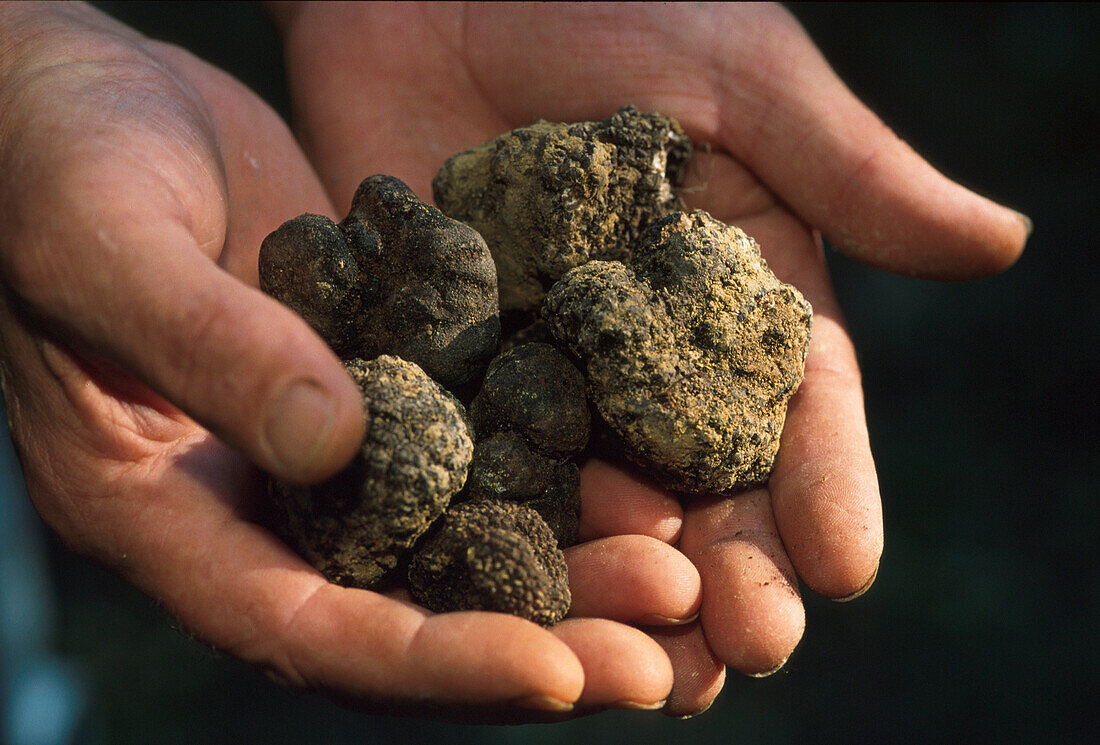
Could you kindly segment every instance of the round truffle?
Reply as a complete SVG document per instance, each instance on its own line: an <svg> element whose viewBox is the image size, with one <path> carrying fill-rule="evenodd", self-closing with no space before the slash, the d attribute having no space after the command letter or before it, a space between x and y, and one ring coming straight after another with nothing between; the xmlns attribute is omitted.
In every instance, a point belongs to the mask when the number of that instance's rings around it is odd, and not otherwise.
<svg viewBox="0 0 1100 745"><path fill-rule="evenodd" d="M811 307L796 289L779 281L768 268L755 242L741 231L700 212L673 213L654 221L639 241L631 265L596 260L569 272L551 289L542 312L554 336L583 362L589 393L598 412L622 441L628 456L672 490L695 493L719 493L763 483L771 472L789 400L801 382L811 326Z"/></svg>
<svg viewBox="0 0 1100 745"><path fill-rule="evenodd" d="M366 412L366 434L359 452L349 466L327 482L311 487L296 487L273 480L271 492L282 519L280 531L287 542L333 583L367 589L377 584L402 559L463 486L474 447L461 405L413 363L385 355L372 361L353 360L345 364L361 389Z"/></svg>
<svg viewBox="0 0 1100 745"><path fill-rule="evenodd" d="M479 441L501 432L513 432L525 438L533 449L554 459L578 454L585 446L589 434L590 418L583 375L564 355L548 344L532 343L515 347L493 359L489 366L481 389L470 405L469 415Z"/></svg>
<svg viewBox="0 0 1100 745"><path fill-rule="evenodd" d="M592 259L626 259L633 243L650 219L684 206L672 188L682 181L691 152L690 141L675 120L656 113L641 113L629 105L602 121L570 124L541 121L512 131L448 159L432 183L435 202L446 214L474 226L484 237L496 261L502 312L528 314L536 312L550 285L570 269Z"/></svg>
<svg viewBox="0 0 1100 745"><path fill-rule="evenodd" d="M568 611L571 601L564 555L557 546L553 534L536 512L524 506L508 502L476 501L453 505L443 516L439 530L426 539L411 560L408 574L410 589L415 600L432 611L481 610L509 613L548 626L560 621Z"/></svg>

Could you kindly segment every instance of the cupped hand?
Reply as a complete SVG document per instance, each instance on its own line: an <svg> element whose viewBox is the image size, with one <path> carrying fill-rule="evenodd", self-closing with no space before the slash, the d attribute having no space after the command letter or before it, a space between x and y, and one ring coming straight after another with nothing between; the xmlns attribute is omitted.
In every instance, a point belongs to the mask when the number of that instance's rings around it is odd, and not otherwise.
<svg viewBox="0 0 1100 745"><path fill-rule="evenodd" d="M616 533L603 533L569 551L575 616L549 630L508 615L474 612L433 615L402 598L330 585L262 526L264 470L302 484L329 476L349 460L362 438L362 410L357 388L329 349L298 317L257 290L257 251L263 236L288 218L306 211L337 216L322 186L280 119L240 84L181 50L149 41L84 5L0 5L0 370L11 428L35 507L69 547L119 572L163 604L191 633L294 686L319 690L354 706L464 718L551 719L605 706L652 707L665 701L673 681L668 657L657 643L628 624L682 622L698 614L698 571L667 543L667 531L679 532L679 512L659 495L640 494ZM650 517L663 509L669 514L654 527Z"/></svg>
<svg viewBox="0 0 1100 745"><path fill-rule="evenodd" d="M678 4L368 4L271 4L283 32L297 131L333 202L346 207L361 176L379 171L396 175L426 196L433 174L449 155L540 118L561 121L602 119L626 103L677 117L701 149L685 195L690 203L754 235L775 273L797 286L813 304L815 317L804 382L790 405L776 466L767 488L732 497L686 501L680 549L696 564L703 581L700 622L654 632L677 668L677 678L666 711L685 715L705 708L722 686L723 664L748 674L764 674L782 665L802 635L804 620L797 579L827 597L846 600L866 590L876 574L883 543L880 497L866 427L856 358L828 279L819 234L851 256L890 271L938 279L966 279L994 273L1010 265L1021 251L1030 227L1026 218L968 191L943 177L896 137L843 86L794 19L779 6ZM594 530L620 531L623 494L658 499L660 490L623 474L602 474L586 507Z"/></svg>

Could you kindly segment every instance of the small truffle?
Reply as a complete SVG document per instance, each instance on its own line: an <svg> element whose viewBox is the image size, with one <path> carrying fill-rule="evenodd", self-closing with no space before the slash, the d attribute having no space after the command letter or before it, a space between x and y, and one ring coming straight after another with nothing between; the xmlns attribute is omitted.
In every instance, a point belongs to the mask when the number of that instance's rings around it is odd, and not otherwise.
<svg viewBox="0 0 1100 745"><path fill-rule="evenodd" d="M362 446L350 465L330 480L314 487L296 487L273 480L271 493L282 520L279 529L286 541L332 582L350 587L371 588L395 567L464 485L474 445L460 404L414 364L385 355L371 361L353 360L345 364L361 389L366 412L366 433Z"/></svg>
<svg viewBox="0 0 1100 745"><path fill-rule="evenodd" d="M560 621L568 611L571 601L564 555L558 547L550 530L536 512L524 506L507 502L475 501L454 505L441 517L439 530L428 537L412 558L408 572L410 591L418 603L433 611L480 610L509 613L548 626Z"/></svg>
<svg viewBox="0 0 1100 745"><path fill-rule="evenodd" d="M432 183L435 202L448 215L474 226L484 237L496 261L502 313L535 314L550 285L570 269L593 259L628 259L633 242L651 219L684 206L673 189L682 181L691 152L691 143L676 121L656 113L641 113L629 105L603 121L570 124L541 121L515 130L448 159Z"/></svg>
<svg viewBox="0 0 1100 745"><path fill-rule="evenodd" d="M476 379L499 347L500 331L495 264L478 232L419 200L405 184L393 177L379 175L366 178L356 192L349 215L338 226L323 216L307 214L286 222L263 241L260 253L260 287L302 315L340 356L369 359L382 354L395 355L420 365L430 376L448 388L457 388Z"/></svg>
<svg viewBox="0 0 1100 745"><path fill-rule="evenodd" d="M573 545L577 539L580 506L579 469L575 463L548 458L533 451L521 436L511 433L501 433L476 443L466 485L460 499L509 501L524 504L539 513L553 532L561 549Z"/></svg>
<svg viewBox="0 0 1100 745"><path fill-rule="evenodd" d="M753 240L737 229L700 212L670 214L652 223L636 246L630 267L618 262L593 261L569 272L551 289L542 312L554 336L583 362L590 396L599 413L621 439L629 457L673 490L694 493L719 493L765 482L772 468L789 400L801 382L811 326L811 307L794 288L779 281L768 268Z"/></svg>
<svg viewBox="0 0 1100 745"><path fill-rule="evenodd" d="M583 375L564 355L548 344L530 343L515 347L493 359L488 368L481 390L470 404L469 415L479 441L501 432L513 432L525 438L534 449L551 458L560 458L578 454L584 448L588 438L590 419Z"/></svg>

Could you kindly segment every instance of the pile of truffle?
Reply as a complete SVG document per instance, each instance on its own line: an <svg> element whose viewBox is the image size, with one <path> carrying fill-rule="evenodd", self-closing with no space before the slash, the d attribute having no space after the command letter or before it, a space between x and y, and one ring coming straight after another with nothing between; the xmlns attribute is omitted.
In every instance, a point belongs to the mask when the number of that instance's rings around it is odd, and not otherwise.
<svg viewBox="0 0 1100 745"><path fill-rule="evenodd" d="M686 213L677 192L691 154L691 144L675 120L626 107L602 122L558 124L539 121L449 158L433 182L436 210L391 176L374 176L363 181L343 222L306 214L287 222L265 239L260 252L260 287L301 314L341 357L363 393L367 436L353 462L333 479L311 488L271 481L277 531L330 581L363 589L403 584L423 606L436 611L479 609L513 613L549 626L566 615L570 600L563 549L576 542L579 507L579 461L589 453L590 422L604 447L613 447L669 488L685 494L732 492L766 480L772 467L789 399L801 381L811 322L811 309L798 291L773 277L751 237L700 212Z"/></svg>

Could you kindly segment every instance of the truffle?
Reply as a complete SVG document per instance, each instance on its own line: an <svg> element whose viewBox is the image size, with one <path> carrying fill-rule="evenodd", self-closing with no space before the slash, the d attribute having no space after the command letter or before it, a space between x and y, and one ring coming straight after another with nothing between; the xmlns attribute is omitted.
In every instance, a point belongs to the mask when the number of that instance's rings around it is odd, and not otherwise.
<svg viewBox="0 0 1100 745"><path fill-rule="evenodd" d="M564 555L558 547L551 532L536 512L524 506L507 502L475 501L454 505L441 517L439 529L427 538L411 560L408 574L410 591L417 602L433 611L480 610L511 613L548 626L562 619L568 611L571 601Z"/></svg>
<svg viewBox="0 0 1100 745"><path fill-rule="evenodd" d="M466 487L460 496L464 499L508 501L524 504L539 513L554 534L560 548L565 548L574 544L577 538L580 507L579 468L574 462L552 459L533 451L523 438L513 433L501 433L477 442L470 465Z"/></svg>
<svg viewBox="0 0 1100 745"><path fill-rule="evenodd" d="M476 379L499 347L500 326L495 266L480 234L418 199L404 183L390 176L377 175L365 179L357 190L348 216L338 225L323 216L306 214L285 223L265 239L260 250L260 287L302 315L341 357L369 359L387 353L416 363L445 387L456 388Z"/></svg>
<svg viewBox="0 0 1100 745"><path fill-rule="evenodd" d="M333 583L370 589L397 565L464 484L474 445L460 404L413 363L384 355L372 361L353 360L345 364L361 390L366 411L366 433L360 450L350 465L333 478L315 487L297 487L272 480L272 495L281 519L279 530L287 542Z"/></svg>
<svg viewBox="0 0 1100 745"><path fill-rule="evenodd" d="M619 262L593 261L570 271L551 289L542 312L554 336L582 361L592 403L623 443L627 455L671 489L692 493L716 493L745 488L766 481L773 465L789 399L801 382L811 326L811 307L796 289L779 281L768 268L755 242L741 231L698 211L670 213L652 223L638 242L629 266Z"/></svg>
<svg viewBox="0 0 1100 745"><path fill-rule="evenodd" d="M548 344L530 343L515 347L493 359L488 368L480 391L470 403L469 417L479 440L500 432L513 432L525 438L533 448L550 457L559 458L578 454L584 448L588 438L590 418L583 375L564 355Z"/></svg>
<svg viewBox="0 0 1100 745"><path fill-rule="evenodd" d="M502 313L535 314L550 285L570 269L593 259L628 259L633 242L651 219L683 206L673 188L682 181L691 152L690 142L676 121L656 113L641 113L629 105L603 121L570 124L541 121L512 131L448 159L433 181L434 200L443 212L476 228L484 237L496 261Z"/></svg>

